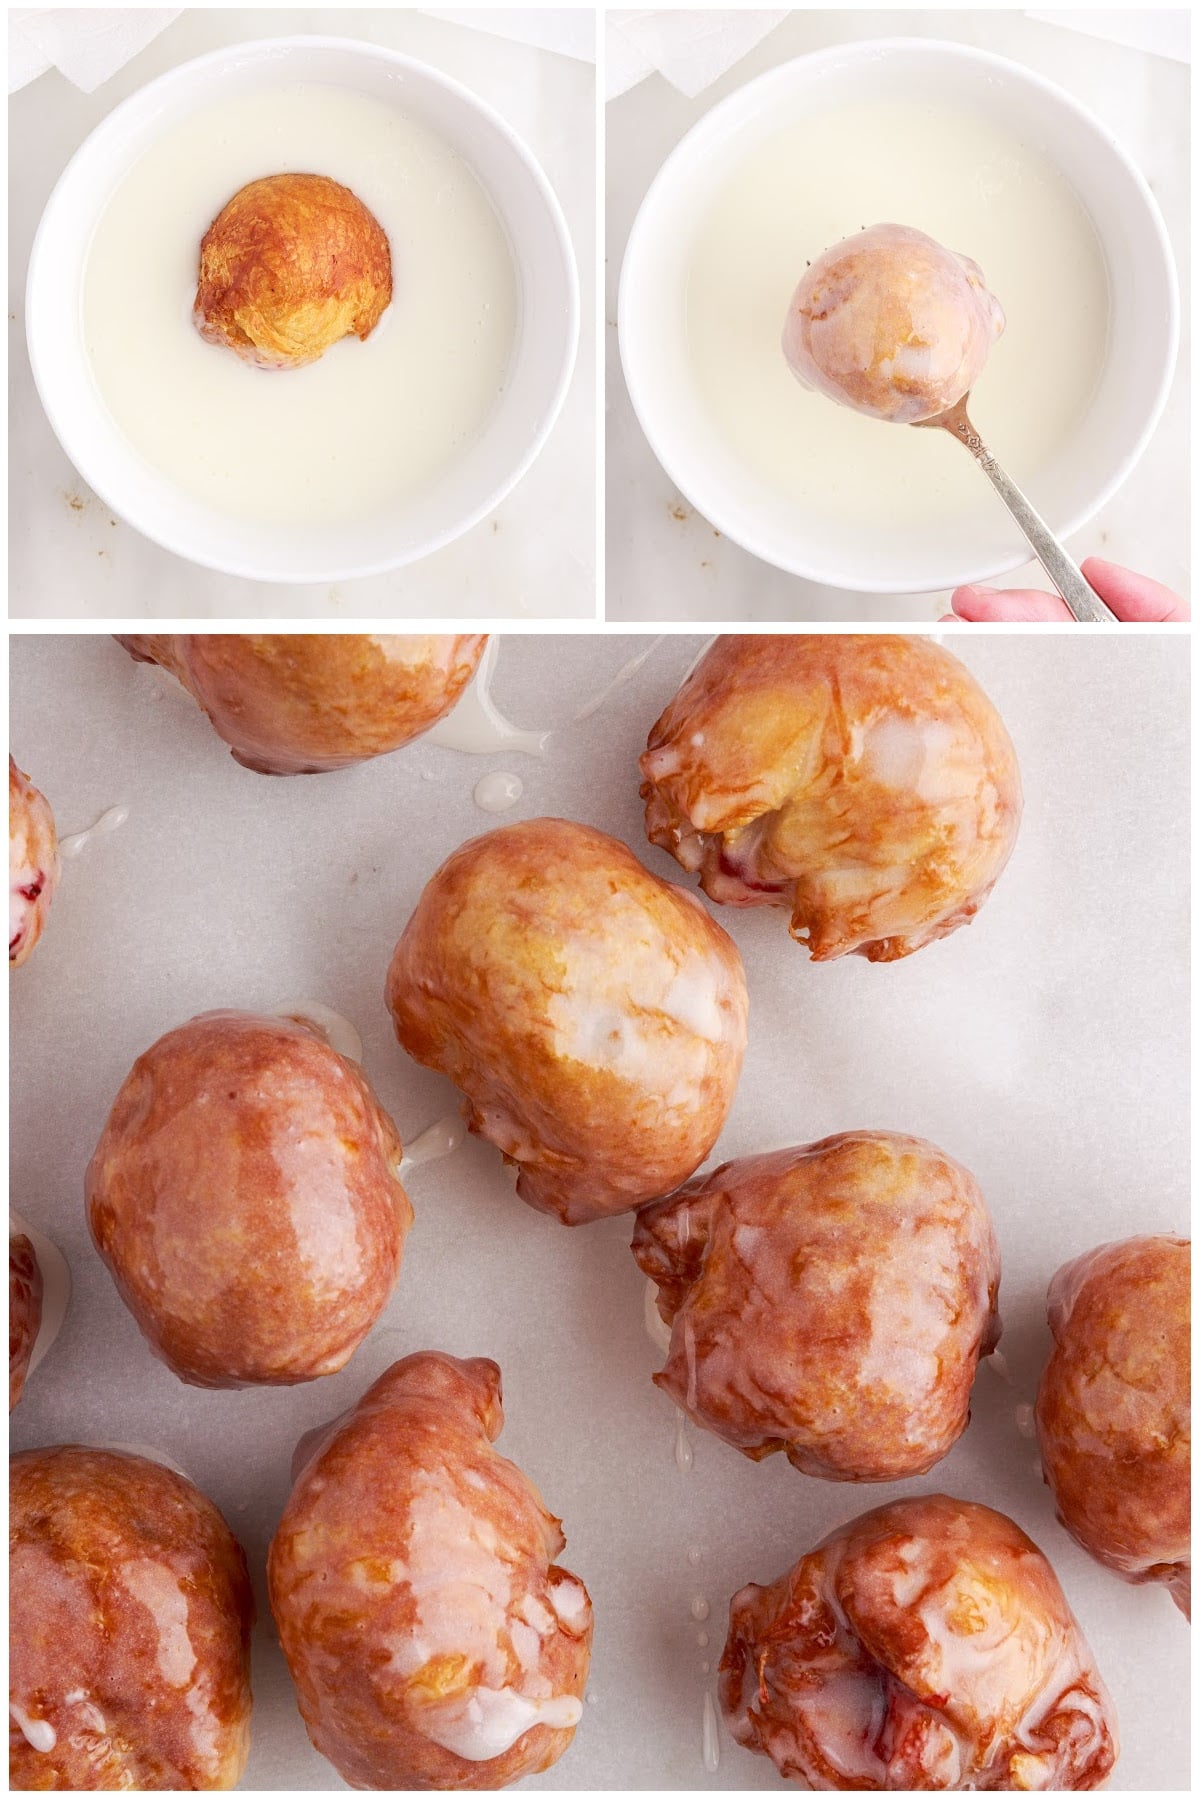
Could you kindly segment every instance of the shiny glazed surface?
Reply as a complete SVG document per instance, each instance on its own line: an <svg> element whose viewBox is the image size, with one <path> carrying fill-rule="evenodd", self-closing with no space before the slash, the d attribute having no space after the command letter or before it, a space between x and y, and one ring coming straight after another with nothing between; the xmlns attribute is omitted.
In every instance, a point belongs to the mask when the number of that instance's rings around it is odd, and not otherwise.
<svg viewBox="0 0 1200 1800"><path fill-rule="evenodd" d="M475 672L486 641L485 636L274 634L121 636L117 639L136 660L155 662L173 674L200 705L239 763L263 773L291 774L329 771L395 750L427 730L450 711Z"/></svg>
<svg viewBox="0 0 1200 1800"><path fill-rule="evenodd" d="M782 1775L816 1791L1091 1790L1102 1786L1116 1759L1119 1744L1111 1701L1048 1561L1014 1522L989 1508L936 1495L898 1501L867 1513L834 1533L770 1586L745 1586L731 1601L729 1635L720 1664L720 1698L727 1724L739 1743L770 1756Z"/></svg>
<svg viewBox="0 0 1200 1800"><path fill-rule="evenodd" d="M58 882L61 868L54 818L50 805L10 756L10 925L9 954L10 966L18 966L28 959L44 928Z"/></svg>
<svg viewBox="0 0 1200 1800"><path fill-rule="evenodd" d="M243 1552L213 1504L180 1475L140 1457L74 1445L17 1454L10 1469L10 1781L16 1789L233 1789L246 1765L251 1704L249 1640L254 1608Z"/></svg>
<svg viewBox="0 0 1200 1800"><path fill-rule="evenodd" d="M299 1022L238 1012L206 1013L164 1036L138 1059L118 1095L87 1172L86 1201L93 1239L150 1346L181 1378L196 1385L219 1387L304 1381L340 1370L366 1335L392 1292L413 1212L398 1178L401 1143L360 1069Z"/></svg>
<svg viewBox="0 0 1200 1800"><path fill-rule="evenodd" d="M540 819L496 829L461 846L431 878L394 951L385 994L400 1042L410 1055L447 1075L466 1094L468 1124L520 1166L516 1192L531 1205L572 1224L623 1211L669 1191L693 1172L714 1144L733 1098L746 1042L748 999L740 956L732 941L689 894L649 873L624 845L596 830L563 820Z"/></svg>
<svg viewBox="0 0 1200 1800"><path fill-rule="evenodd" d="M780 1449L804 1473L836 1480L880 1482L923 1473L942 1458L965 1429L977 1363L998 1341L999 1252L987 1208L971 1174L927 1142L893 1133L856 1131L801 1147L736 1160L638 1213L632 1254L659 1287L659 1311L672 1332L665 1368L653 1379L689 1417L756 1461Z"/></svg>
<svg viewBox="0 0 1200 1800"><path fill-rule="evenodd" d="M919 230L891 223L875 225L823 252L806 271L790 301L783 332L783 352L791 370L804 385L873 418L912 425L945 411L969 392L981 374L991 346L1004 333L1005 316L975 261L948 250Z"/></svg>
<svg viewBox="0 0 1200 1800"><path fill-rule="evenodd" d="M43 1290L42 1274L34 1248L27 1235L9 1235L9 1310L10 1414L21 1397L41 1322Z"/></svg>
<svg viewBox="0 0 1200 1800"><path fill-rule="evenodd" d="M1142 1236L1100 1246L1058 1270L1049 1288L1048 1309L1054 1345L1040 1384L1035 1412L1044 1470L1062 1523L1087 1552L1131 1582L1162 1581L1184 1613L1190 1615L1190 1242L1167 1236Z"/></svg>
<svg viewBox="0 0 1200 1800"><path fill-rule="evenodd" d="M553 1560L565 1547L562 1531L527 1478L491 1446L503 1427L499 1369L490 1361L419 1352L391 1366L346 1415L297 1450L298 1475L268 1558L271 1603L311 1740L351 1786L359 1788L494 1789L551 1766L568 1747L581 1714L592 1632L591 1604L583 1584Z"/></svg>
<svg viewBox="0 0 1200 1800"><path fill-rule="evenodd" d="M894 961L970 922L988 896L1014 848L1023 801L1013 745L995 708L960 661L925 636L827 634L719 637L653 727L642 763L647 836L698 877L710 899L737 906L775 906L789 910L791 933L818 962L857 952L872 961Z"/></svg>
<svg viewBox="0 0 1200 1800"><path fill-rule="evenodd" d="M393 297L389 239L372 213L349 188L320 174L288 173L260 178L237 190L203 236L193 318L206 341L231 349L243 359L269 369L295 368L314 361L345 335L367 339Z"/></svg>

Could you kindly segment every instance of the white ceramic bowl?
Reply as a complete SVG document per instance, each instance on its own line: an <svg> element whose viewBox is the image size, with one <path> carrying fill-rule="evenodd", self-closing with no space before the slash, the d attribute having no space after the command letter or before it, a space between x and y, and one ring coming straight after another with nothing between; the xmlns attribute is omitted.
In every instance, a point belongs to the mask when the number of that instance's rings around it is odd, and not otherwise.
<svg viewBox="0 0 1200 1800"><path fill-rule="evenodd" d="M1054 531L1067 537L1094 515L1127 476L1149 440L1167 397L1178 349L1178 287L1166 229L1145 181L1106 128L1055 86L1018 64L957 43L896 38L840 45L791 61L755 79L713 108L675 148L648 191L630 234L621 275L618 325L623 367L632 403L647 438L667 473L689 501L723 533L769 563L820 584L866 592L900 594L944 589L1002 574L1029 559L1029 548L981 473L979 509L934 527L846 526L784 500L731 455L693 386L687 362L683 304L688 254L698 224L733 160L815 109L905 95L980 113L1034 144L1069 182L1092 221L1108 269L1110 326L1105 366L1092 403L1069 441L1038 475L1035 502Z"/></svg>
<svg viewBox="0 0 1200 1800"><path fill-rule="evenodd" d="M27 335L34 377L52 427L80 474L113 512L168 549L197 563L253 579L281 582L331 581L369 575L411 563L458 537L494 509L527 471L550 432L567 390L577 348L579 313L578 281L567 228L553 191L530 153L501 118L471 92L435 69L378 46L336 38L290 37L229 47L181 65L141 89L113 111L80 147L51 194L34 242L27 285ZM479 437L441 477L433 494L354 524L302 528L260 525L227 515L185 494L142 460L115 425L94 383L83 340L81 295L91 232L115 187L162 133L189 113L220 98L306 81L331 83L389 101L441 136L471 165L504 223L517 275L519 306L517 336L505 391Z"/></svg>

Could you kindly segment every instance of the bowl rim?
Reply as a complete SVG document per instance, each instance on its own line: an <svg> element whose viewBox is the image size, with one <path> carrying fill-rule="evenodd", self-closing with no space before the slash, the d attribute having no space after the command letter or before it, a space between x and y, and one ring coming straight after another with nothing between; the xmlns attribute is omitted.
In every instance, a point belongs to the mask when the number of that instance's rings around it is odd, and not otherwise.
<svg viewBox="0 0 1200 1800"><path fill-rule="evenodd" d="M903 577L885 582L875 577L863 580L832 569L814 567L796 556L785 563L767 556L746 540L741 523L726 516L722 505L701 504L672 468L631 380L625 347L627 325L633 331L634 305L629 271L651 229L661 193L696 149L692 141L719 131L722 116L746 104L746 96L775 84L784 87L788 76L801 66L813 71L818 65L879 59L880 53L930 54L933 59L958 59L997 69L1037 90L1105 144L1130 177L1159 248L1165 277L1168 317L1161 374L1140 432L1129 444L1108 480L1056 530L1059 538L1069 538L1097 514L1127 480L1156 431L1171 391L1178 359L1181 303L1178 269L1165 221L1143 172L1108 125L1065 89L1019 60L950 39L895 36L841 42L792 57L751 78L711 106L679 139L657 170L638 207L623 253L618 292L617 334L626 391L641 430L659 464L690 505L723 534L766 565L818 585L861 594L901 596L932 593L1009 573L1034 555L1029 546L995 559L969 573L934 583Z"/></svg>
<svg viewBox="0 0 1200 1800"><path fill-rule="evenodd" d="M53 434L77 472L108 509L141 535L186 562L226 575L281 586L308 585L369 578L416 564L464 536L496 509L522 480L544 448L563 408L577 364L581 319L578 266L563 208L541 164L511 124L489 103L461 81L420 58L365 40L326 34L287 34L276 37L246 39L180 62L138 87L103 116L77 147L58 176L42 210L31 246L23 290L25 343L35 387ZM76 457L69 423L47 397L33 295L46 249L69 180L101 134L118 134L128 118L186 74L226 68L233 59L295 49L349 52L361 58L405 69L443 89L486 120L504 138L530 176L551 227L568 292L564 354L546 408L522 456L468 513L407 553L286 573L270 572L251 559L205 553L203 546L184 548L159 516L151 524L135 517L110 489L104 471L87 468Z"/></svg>

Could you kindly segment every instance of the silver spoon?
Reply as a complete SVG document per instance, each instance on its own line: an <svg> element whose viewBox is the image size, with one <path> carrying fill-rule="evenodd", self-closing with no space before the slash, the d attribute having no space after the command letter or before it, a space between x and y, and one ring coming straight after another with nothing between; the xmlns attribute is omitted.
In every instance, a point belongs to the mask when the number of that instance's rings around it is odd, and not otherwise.
<svg viewBox="0 0 1200 1800"><path fill-rule="evenodd" d="M1075 619L1087 622L1114 622L1116 617L1086 580L1081 571L1018 486L1000 466L971 423L966 410L969 395L964 395L955 405L930 418L915 422L920 428L942 428L966 446L991 481Z"/></svg>

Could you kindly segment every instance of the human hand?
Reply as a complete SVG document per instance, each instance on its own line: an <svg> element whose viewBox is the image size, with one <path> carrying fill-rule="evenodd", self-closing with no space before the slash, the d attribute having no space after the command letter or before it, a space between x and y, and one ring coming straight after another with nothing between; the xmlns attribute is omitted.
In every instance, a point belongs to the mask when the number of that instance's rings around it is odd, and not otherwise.
<svg viewBox="0 0 1200 1800"><path fill-rule="evenodd" d="M1094 556L1081 565L1085 577L1115 615L1122 622L1186 622L1191 618L1188 604L1162 584ZM1072 616L1060 596L1039 590L990 588L983 585L956 588L950 601L954 610L938 622L1012 622L1069 620Z"/></svg>

